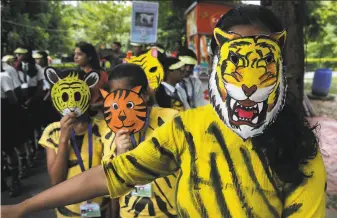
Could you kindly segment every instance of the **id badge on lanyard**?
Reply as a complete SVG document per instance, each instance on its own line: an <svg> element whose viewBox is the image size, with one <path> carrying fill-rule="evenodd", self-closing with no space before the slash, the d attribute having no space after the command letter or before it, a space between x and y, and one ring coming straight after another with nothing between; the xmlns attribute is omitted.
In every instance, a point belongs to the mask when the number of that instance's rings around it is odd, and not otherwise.
<svg viewBox="0 0 337 218"><path fill-rule="evenodd" d="M81 217L101 217L101 212L99 204L92 202L84 202L86 203L82 203L80 206Z"/></svg>
<svg viewBox="0 0 337 218"><path fill-rule="evenodd" d="M143 185L136 185L132 192L131 191L132 196L143 197L152 197L152 186L150 182L149 184ZM132 144L134 148L139 144L145 140L146 132L147 129L149 125L151 110L149 110L147 119L145 124L143 133L142 134L139 132L141 135L139 143L137 143L133 134L130 136Z"/></svg>
<svg viewBox="0 0 337 218"><path fill-rule="evenodd" d="M100 217L101 215L100 205L94 202L86 201L88 202L85 202L80 205L81 217ZM85 170L84 163L80 153L79 148L76 142L75 137L75 133L76 132L72 131L72 138L71 136L72 143L71 143L78 162L82 172L86 171ZM89 170L92 166L93 146L92 135L92 125L91 122L88 126L88 139L89 159Z"/></svg>
<svg viewBox="0 0 337 218"><path fill-rule="evenodd" d="M147 197L151 198L152 196L152 186L150 182L149 184L143 185L136 185L132 192L131 191L132 196L143 197Z"/></svg>

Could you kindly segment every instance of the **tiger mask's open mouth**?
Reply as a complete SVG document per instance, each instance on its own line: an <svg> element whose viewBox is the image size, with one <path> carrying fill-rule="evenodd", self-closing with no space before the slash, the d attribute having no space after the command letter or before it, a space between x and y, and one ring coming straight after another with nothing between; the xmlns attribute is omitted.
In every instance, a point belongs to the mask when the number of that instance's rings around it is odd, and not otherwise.
<svg viewBox="0 0 337 218"><path fill-rule="evenodd" d="M257 128L261 126L264 122L266 117L268 105L267 102L267 98L265 101L261 102L255 102L248 99L244 100L236 100L228 95L226 102L228 109L228 113L230 124L237 126L237 127L241 125L246 125Z"/></svg>

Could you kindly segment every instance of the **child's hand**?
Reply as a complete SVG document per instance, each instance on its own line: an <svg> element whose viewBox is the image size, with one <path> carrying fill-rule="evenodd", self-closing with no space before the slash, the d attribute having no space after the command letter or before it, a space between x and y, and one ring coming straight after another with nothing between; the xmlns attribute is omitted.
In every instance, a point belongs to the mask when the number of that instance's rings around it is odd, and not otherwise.
<svg viewBox="0 0 337 218"><path fill-rule="evenodd" d="M117 132L114 141L115 139L116 149L116 154L117 156L126 152L130 150L131 150L132 146L131 139L129 132L129 130L122 129Z"/></svg>

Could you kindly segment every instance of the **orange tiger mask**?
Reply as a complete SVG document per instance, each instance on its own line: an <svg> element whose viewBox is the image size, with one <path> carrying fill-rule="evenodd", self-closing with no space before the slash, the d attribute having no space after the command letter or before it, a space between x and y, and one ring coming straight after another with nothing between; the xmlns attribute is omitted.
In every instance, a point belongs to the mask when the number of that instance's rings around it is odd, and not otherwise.
<svg viewBox="0 0 337 218"><path fill-rule="evenodd" d="M104 99L104 114L105 120L109 128L115 133L121 129L128 129L131 133L135 133L141 130L145 124L148 113L147 107L145 102L139 94L141 90L142 86L138 86L130 90L122 89L117 89L109 93L101 89L100 91Z"/></svg>

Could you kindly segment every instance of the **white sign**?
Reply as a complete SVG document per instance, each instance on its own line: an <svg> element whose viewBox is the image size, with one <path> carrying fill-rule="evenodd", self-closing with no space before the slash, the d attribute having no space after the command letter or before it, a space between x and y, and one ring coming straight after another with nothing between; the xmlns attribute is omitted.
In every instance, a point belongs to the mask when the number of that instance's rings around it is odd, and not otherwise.
<svg viewBox="0 0 337 218"><path fill-rule="evenodd" d="M132 13L131 36L131 42L142 43L146 44L151 43L155 43L157 40L158 13L159 6L158 2L148 2L132 1Z"/></svg>

